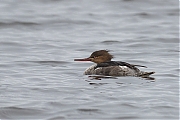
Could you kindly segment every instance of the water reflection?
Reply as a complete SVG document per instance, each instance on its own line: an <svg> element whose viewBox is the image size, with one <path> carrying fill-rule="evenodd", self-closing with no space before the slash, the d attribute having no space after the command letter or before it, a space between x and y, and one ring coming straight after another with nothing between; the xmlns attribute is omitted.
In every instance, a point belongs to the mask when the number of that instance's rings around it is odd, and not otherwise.
<svg viewBox="0 0 180 120"><path fill-rule="evenodd" d="M91 76L87 76L92 80L96 80L107 79L118 79L118 77L110 76L96 75L89 75ZM144 79L147 80L155 81L155 78L153 77L145 76L141 76L143 77L139 77Z"/></svg>

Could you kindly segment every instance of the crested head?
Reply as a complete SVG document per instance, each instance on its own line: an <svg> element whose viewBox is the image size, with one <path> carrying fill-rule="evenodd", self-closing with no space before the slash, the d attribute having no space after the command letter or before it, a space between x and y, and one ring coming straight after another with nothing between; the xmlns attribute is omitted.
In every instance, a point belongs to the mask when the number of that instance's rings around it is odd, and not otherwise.
<svg viewBox="0 0 180 120"><path fill-rule="evenodd" d="M109 52L108 50L99 50L94 52L90 55L89 59L90 58L92 62L99 63L111 61L111 60L113 57Z"/></svg>

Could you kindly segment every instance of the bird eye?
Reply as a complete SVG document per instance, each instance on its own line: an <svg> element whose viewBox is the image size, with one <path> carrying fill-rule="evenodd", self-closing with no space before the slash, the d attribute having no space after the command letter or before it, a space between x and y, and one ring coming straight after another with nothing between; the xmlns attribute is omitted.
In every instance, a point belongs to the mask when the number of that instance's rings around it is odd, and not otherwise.
<svg viewBox="0 0 180 120"><path fill-rule="evenodd" d="M92 56L89 58L94 58L92 59L98 58L96 56Z"/></svg>

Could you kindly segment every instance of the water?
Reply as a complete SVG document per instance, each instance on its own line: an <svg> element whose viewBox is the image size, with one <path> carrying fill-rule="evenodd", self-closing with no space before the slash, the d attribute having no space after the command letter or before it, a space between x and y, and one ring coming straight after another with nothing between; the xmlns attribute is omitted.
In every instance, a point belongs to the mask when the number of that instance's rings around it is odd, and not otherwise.
<svg viewBox="0 0 180 120"><path fill-rule="evenodd" d="M0 119L43 119L48 120L71 119L179 119L179 44L178 20L179 14L178 1L172 0L110 0L100 0L102 1L92 0L69 1L65 0L18 0L14 1L8 0L2 0L0 7L0 57L1 61L0 66ZM103 78L100 80L93 79L87 76L83 75L84 70L94 63L82 62L74 62L73 58L81 58L88 57L94 50L107 49L115 56L114 60L119 60L147 66L149 68L141 68L141 70L148 71L155 71L156 73L152 76L155 80L149 80L136 77Z"/></svg>

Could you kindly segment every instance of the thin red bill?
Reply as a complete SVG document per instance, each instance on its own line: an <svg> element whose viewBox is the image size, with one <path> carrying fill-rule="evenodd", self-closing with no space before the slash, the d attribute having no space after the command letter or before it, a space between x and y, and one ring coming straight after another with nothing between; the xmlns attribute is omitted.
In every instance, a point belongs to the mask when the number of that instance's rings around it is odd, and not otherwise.
<svg viewBox="0 0 180 120"><path fill-rule="evenodd" d="M82 59L74 59L74 61L91 61L91 59L89 58L86 58Z"/></svg>

